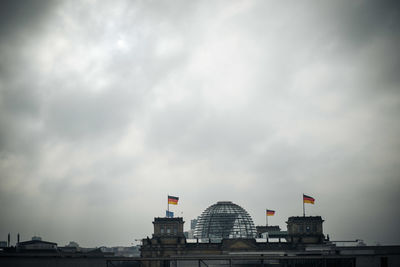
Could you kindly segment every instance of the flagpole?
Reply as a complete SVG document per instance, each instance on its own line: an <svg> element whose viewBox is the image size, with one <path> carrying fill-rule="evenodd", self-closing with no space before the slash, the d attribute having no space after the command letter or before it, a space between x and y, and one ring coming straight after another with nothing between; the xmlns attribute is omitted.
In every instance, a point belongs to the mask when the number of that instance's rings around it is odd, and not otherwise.
<svg viewBox="0 0 400 267"><path fill-rule="evenodd" d="M266 225L268 228L268 214L266 209Z"/></svg>
<svg viewBox="0 0 400 267"><path fill-rule="evenodd" d="M169 217L169 203L168 196L170 195L167 195L167 206L168 216L166 217Z"/></svg>
<svg viewBox="0 0 400 267"><path fill-rule="evenodd" d="M305 209L304 196L304 192L303 194L303 217L305 217Z"/></svg>

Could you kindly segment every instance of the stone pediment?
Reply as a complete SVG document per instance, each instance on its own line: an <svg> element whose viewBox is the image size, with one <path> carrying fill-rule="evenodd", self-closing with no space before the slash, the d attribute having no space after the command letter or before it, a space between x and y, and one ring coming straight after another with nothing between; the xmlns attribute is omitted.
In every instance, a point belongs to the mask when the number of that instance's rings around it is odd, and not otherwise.
<svg viewBox="0 0 400 267"><path fill-rule="evenodd" d="M223 246L225 249L232 250L243 250L256 249L257 247L257 246L254 239L227 239L223 240Z"/></svg>

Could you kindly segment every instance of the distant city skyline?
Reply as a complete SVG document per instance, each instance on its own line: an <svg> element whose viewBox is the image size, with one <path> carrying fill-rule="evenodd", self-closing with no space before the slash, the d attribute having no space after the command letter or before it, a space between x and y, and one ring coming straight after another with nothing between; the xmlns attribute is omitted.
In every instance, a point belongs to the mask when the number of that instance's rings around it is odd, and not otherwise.
<svg viewBox="0 0 400 267"><path fill-rule="evenodd" d="M231 201L246 209L256 225L265 225L265 209L276 211L267 223L285 228L288 217L303 215L303 193L316 199L315 204L306 206L306 215L324 218L324 231L333 241L362 239L369 244L400 244L400 232L397 220L400 216L396 203L400 202L400 81L399 76L400 10L398 1L256 1L220 1L213 3L205 1L40 1L3 1L0 11L0 242L11 232L13 241L20 232L22 242L37 234L45 240L64 245L73 240L83 247L110 246L126 246L151 234L153 217L165 217L168 195L179 197L179 204L169 206L175 216L184 217L185 228L210 205L219 201Z"/></svg>

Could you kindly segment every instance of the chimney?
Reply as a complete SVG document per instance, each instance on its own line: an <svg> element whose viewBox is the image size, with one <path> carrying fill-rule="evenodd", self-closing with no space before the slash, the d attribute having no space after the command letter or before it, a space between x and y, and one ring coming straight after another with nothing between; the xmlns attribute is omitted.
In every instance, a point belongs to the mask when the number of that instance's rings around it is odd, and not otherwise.
<svg viewBox="0 0 400 267"><path fill-rule="evenodd" d="M10 247L10 233L8 233L8 245L6 246Z"/></svg>
<svg viewBox="0 0 400 267"><path fill-rule="evenodd" d="M17 246L19 244L20 240L20 234L18 232L17 237Z"/></svg>

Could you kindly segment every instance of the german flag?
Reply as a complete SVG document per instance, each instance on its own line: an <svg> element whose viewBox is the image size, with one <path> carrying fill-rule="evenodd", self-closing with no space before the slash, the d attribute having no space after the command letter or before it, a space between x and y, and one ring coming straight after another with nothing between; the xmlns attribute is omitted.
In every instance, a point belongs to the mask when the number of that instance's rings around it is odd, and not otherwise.
<svg viewBox="0 0 400 267"><path fill-rule="evenodd" d="M266 213L266 215L269 216L274 216L275 212L274 210L268 210L267 208Z"/></svg>
<svg viewBox="0 0 400 267"><path fill-rule="evenodd" d="M315 199L313 197L303 194L303 203L315 204L314 203Z"/></svg>
<svg viewBox="0 0 400 267"><path fill-rule="evenodd" d="M168 204L170 204L177 205L178 203L179 197L171 196L168 195Z"/></svg>

